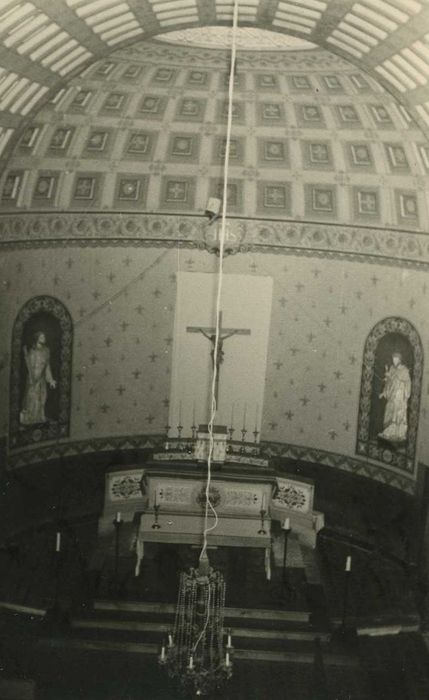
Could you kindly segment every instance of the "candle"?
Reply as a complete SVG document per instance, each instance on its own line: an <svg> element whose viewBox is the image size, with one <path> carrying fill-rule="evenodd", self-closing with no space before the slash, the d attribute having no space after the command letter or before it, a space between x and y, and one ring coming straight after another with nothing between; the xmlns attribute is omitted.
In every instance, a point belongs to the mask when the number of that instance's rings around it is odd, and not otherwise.
<svg viewBox="0 0 429 700"><path fill-rule="evenodd" d="M255 421L255 431L259 430L258 429L259 411L259 405L256 406Z"/></svg>
<svg viewBox="0 0 429 700"><path fill-rule="evenodd" d="M116 514L116 521L118 524L121 520L121 513L118 511Z"/></svg>
<svg viewBox="0 0 429 700"><path fill-rule="evenodd" d="M188 667L189 669L193 669L194 667L193 656L191 655L189 659L189 665Z"/></svg>
<svg viewBox="0 0 429 700"><path fill-rule="evenodd" d="M235 427L234 426L234 403L232 403L231 412L231 428Z"/></svg>
<svg viewBox="0 0 429 700"><path fill-rule="evenodd" d="M231 639L231 635L232 634L228 633L227 640L227 648L230 648L232 646Z"/></svg>
<svg viewBox="0 0 429 700"><path fill-rule="evenodd" d="M225 664L227 667L230 666L230 657L228 652L226 652Z"/></svg>
<svg viewBox="0 0 429 700"><path fill-rule="evenodd" d="M61 548L61 532L57 532L56 535L56 552L60 552Z"/></svg>
<svg viewBox="0 0 429 700"><path fill-rule="evenodd" d="M173 638L170 632L168 635L168 646L171 647L173 646Z"/></svg>
<svg viewBox="0 0 429 700"><path fill-rule="evenodd" d="M289 530L290 528L290 518L288 517L286 517L284 522L283 527L285 530Z"/></svg>
<svg viewBox="0 0 429 700"><path fill-rule="evenodd" d="M264 493L262 496L261 510L266 510L266 497Z"/></svg>
<svg viewBox="0 0 429 700"><path fill-rule="evenodd" d="M193 416L192 421L193 419L192 425L195 426L196 414L195 403L195 399L193 402Z"/></svg>
<svg viewBox="0 0 429 700"><path fill-rule="evenodd" d="M157 493L156 488L155 486L154 495L154 507L158 506L157 505Z"/></svg>
<svg viewBox="0 0 429 700"><path fill-rule="evenodd" d="M182 407L182 401L179 401L178 415L178 419L179 425L181 425Z"/></svg>
<svg viewBox="0 0 429 700"><path fill-rule="evenodd" d="M161 651L161 660L164 661L166 656L165 650L165 646L162 646Z"/></svg>
<svg viewBox="0 0 429 700"><path fill-rule="evenodd" d="M351 566L352 558L351 556L347 556L345 570L347 572L351 572Z"/></svg>
<svg viewBox="0 0 429 700"><path fill-rule="evenodd" d="M244 404L243 422L243 430L246 429L246 425L247 409L247 404Z"/></svg>

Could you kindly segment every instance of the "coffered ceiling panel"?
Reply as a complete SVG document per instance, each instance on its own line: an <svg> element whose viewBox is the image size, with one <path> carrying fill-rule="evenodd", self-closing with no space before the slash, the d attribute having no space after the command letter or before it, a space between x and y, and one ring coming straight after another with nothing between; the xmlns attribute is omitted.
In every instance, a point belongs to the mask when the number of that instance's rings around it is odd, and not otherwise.
<svg viewBox="0 0 429 700"><path fill-rule="evenodd" d="M0 0L0 149L4 150L20 121L84 68L119 47L181 29L232 24L233 0L74 0ZM399 98L424 129L429 129L429 0L259 0L239 0L238 19L240 27L260 28L303 39L340 55L379 80L385 88Z"/></svg>

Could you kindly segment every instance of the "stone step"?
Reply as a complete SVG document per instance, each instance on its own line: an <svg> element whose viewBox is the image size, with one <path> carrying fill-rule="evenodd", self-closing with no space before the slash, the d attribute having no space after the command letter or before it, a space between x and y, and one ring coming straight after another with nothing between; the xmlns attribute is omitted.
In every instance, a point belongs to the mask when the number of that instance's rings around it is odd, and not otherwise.
<svg viewBox="0 0 429 700"><path fill-rule="evenodd" d="M47 639L40 639L37 643L39 647L48 647L52 649L75 649L100 652L113 652L157 656L159 652L159 644L152 644L139 642L85 639L77 639L62 637ZM234 661L245 661L276 662L283 663L288 662L308 664L314 664L314 651L287 651L256 649L245 649L238 647L234 649ZM358 664L355 659L344 655L326 653L323 658L326 665L354 667Z"/></svg>
<svg viewBox="0 0 429 700"><path fill-rule="evenodd" d="M277 623L295 623L308 624L310 619L310 613L306 611L285 610L279 609L274 610L264 609L242 608L225 608L225 620L246 620L246 622L253 620L260 622L273 621ZM138 615L148 614L174 617L176 606L170 603L157 603L140 601L96 600L94 603L94 609L96 613L103 612Z"/></svg>
<svg viewBox="0 0 429 700"><path fill-rule="evenodd" d="M72 620L71 624L73 629L80 630L115 631L137 633L153 633L166 636L171 629L171 624L164 622L153 622L138 621L131 619L127 620L109 619L90 619L80 618ZM326 632L319 632L315 630L291 629L268 629L257 627L258 637L265 640L291 640L308 642L318 638L323 642L328 642L330 639L330 633ZM247 627L234 627L230 629L234 639L238 638L251 639L255 639L255 629Z"/></svg>
<svg viewBox="0 0 429 700"><path fill-rule="evenodd" d="M73 637L89 639L98 641L109 640L107 641L157 644L159 648L166 640L171 628L169 624L164 623L125 621L73 620L71 625ZM287 651L312 653L315 639L319 635L315 632L273 630L257 628L257 630L245 628L239 628L233 627L231 631L234 647L251 650ZM325 634L322 639L325 645L329 642L329 635Z"/></svg>

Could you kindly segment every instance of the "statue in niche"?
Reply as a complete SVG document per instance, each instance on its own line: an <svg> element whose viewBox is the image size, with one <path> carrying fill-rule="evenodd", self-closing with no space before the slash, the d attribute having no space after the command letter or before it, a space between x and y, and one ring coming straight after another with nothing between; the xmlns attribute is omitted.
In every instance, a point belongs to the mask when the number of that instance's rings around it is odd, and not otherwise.
<svg viewBox="0 0 429 700"><path fill-rule="evenodd" d="M392 355L392 364L389 366L385 364L384 387L378 398L386 400L383 424L383 431L378 434L378 437L387 441L397 443L406 441L408 428L407 413L408 402L411 392L411 382L409 369L402 361L402 356L400 352L394 352Z"/></svg>
<svg viewBox="0 0 429 700"><path fill-rule="evenodd" d="M48 420L45 414L45 409L48 393L48 386L52 389L56 389L56 382L52 375L50 364L50 351L47 345L45 333L41 331L36 331L33 336L32 344L28 347L24 345L23 351L27 373L25 389L20 417L20 424L27 425L44 423Z"/></svg>

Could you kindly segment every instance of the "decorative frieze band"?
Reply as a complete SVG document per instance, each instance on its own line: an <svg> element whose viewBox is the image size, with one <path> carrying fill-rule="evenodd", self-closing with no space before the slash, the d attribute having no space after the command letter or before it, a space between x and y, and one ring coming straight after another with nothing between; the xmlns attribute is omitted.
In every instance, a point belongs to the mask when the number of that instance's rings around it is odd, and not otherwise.
<svg viewBox="0 0 429 700"><path fill-rule="evenodd" d="M284 443L263 442L261 446L261 454L269 458L272 457L292 459L316 464L325 465L361 476L367 477L414 495L416 486L415 479L411 476L405 476L392 469L385 468L369 461L357 459L352 457L315 448Z"/></svg>
<svg viewBox="0 0 429 700"><path fill-rule="evenodd" d="M415 492L415 477L401 475L395 471L370 462L343 455L314 448L283 443L264 442L260 444L262 457L269 458L276 457L300 460L311 463L325 465L366 477L371 478L411 494ZM46 461L81 455L94 455L100 452L134 449L148 449L155 452L160 450L165 441L165 435L133 435L128 436L92 439L70 442L56 443L37 448L16 451L9 454L7 464L8 468L17 468Z"/></svg>
<svg viewBox="0 0 429 700"><path fill-rule="evenodd" d="M205 217L196 215L126 213L122 212L96 213L74 213L8 214L0 215L0 246L8 248L27 248L78 245L82 246L109 245L155 246L197 248L213 253L219 253L219 225L210 225ZM257 219L230 218L227 223L225 255L243 252L256 252L300 254L333 258L343 258L374 263L426 268L429 264L429 236L410 231L305 222L280 221Z"/></svg>

